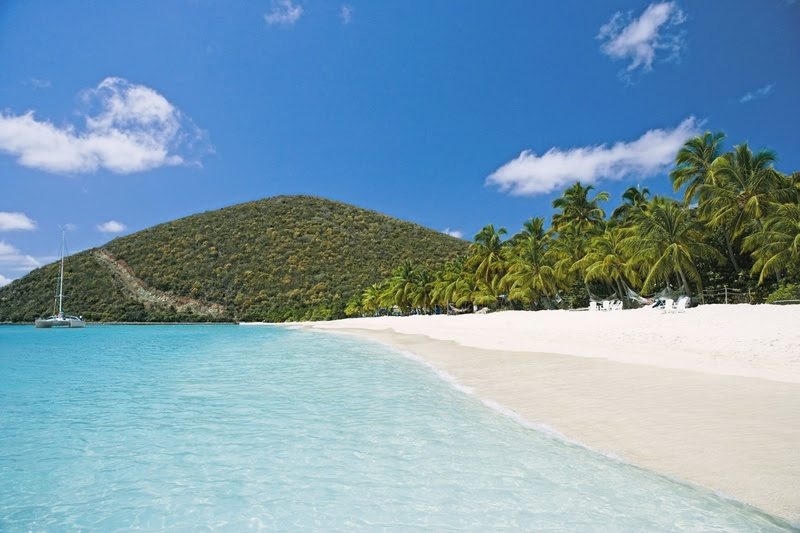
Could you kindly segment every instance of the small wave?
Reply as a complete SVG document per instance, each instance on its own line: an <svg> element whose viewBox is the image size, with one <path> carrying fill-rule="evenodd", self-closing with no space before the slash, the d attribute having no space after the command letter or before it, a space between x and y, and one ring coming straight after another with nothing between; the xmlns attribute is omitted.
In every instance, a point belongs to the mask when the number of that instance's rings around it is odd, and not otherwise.
<svg viewBox="0 0 800 533"><path fill-rule="evenodd" d="M438 377L446 382L454 388L464 393L476 396L473 388L464 385L457 380L453 375L446 371L437 367L422 357L412 352L396 349L394 351L407 358L415 361L431 369Z"/></svg>
<svg viewBox="0 0 800 533"><path fill-rule="evenodd" d="M583 442L569 437L550 425L529 420L513 410L491 399L484 398L475 393L475 389L461 383L451 373L439 368L424 358L413 352L392 348L393 351L405 357L421 364L430 369L441 379L457 390L475 397L488 407L496 412L520 425L551 437L564 443L580 447L610 459L627 465L631 464L616 453L610 451L594 448Z"/></svg>

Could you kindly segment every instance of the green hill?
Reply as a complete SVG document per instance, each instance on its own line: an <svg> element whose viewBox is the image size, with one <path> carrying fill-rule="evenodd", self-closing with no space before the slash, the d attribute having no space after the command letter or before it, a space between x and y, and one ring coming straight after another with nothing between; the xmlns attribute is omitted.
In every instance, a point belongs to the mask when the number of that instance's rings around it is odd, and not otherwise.
<svg viewBox="0 0 800 533"><path fill-rule="evenodd" d="M66 258L64 312L82 315L90 321L207 321L252 320L277 321L342 317L346 300L367 286L385 278L395 266L407 260L433 269L467 250L468 243L433 230L339 202L305 196L283 196L241 204L164 223ZM40 268L0 289L0 322L28 322L52 312L57 274L56 263Z"/></svg>

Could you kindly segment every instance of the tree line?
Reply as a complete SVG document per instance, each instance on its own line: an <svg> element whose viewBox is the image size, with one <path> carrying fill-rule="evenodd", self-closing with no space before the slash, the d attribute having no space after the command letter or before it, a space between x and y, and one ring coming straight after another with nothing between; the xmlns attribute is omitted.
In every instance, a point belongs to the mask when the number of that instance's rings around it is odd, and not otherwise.
<svg viewBox="0 0 800 533"><path fill-rule="evenodd" d="M666 196L652 195L647 188L629 187L622 195L622 203L608 215L602 205L610 199L608 192L594 192L594 187L577 182L552 202L555 211L548 228L544 217L532 217L509 239L505 228L486 225L474 237L467 254L450 261L436 271L408 262L400 263L384 281L369 286L348 300L346 312L349 316L373 315L394 310L401 313L469 310L478 307L517 309L579 308L587 305L591 297L618 298L628 307L638 306L639 296L661 293L686 294L703 301L703 290L725 287L751 292L754 301L772 301L784 298L800 299L800 172L785 174L773 168L778 155L768 148L753 152L746 142L735 146L732 151L722 151L725 134L708 132L688 140L676 155L675 168L668 174L675 192L683 191L682 201Z"/></svg>

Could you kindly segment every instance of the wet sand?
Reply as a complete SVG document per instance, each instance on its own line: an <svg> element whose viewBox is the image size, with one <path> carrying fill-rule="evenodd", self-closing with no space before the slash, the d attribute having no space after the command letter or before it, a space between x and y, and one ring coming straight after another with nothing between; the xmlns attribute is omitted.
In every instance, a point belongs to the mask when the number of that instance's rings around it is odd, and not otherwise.
<svg viewBox="0 0 800 533"><path fill-rule="evenodd" d="M528 421L545 426L570 439L633 464L713 490L795 523L800 523L800 381L798 331L800 308L773 308L750 306L710 306L690 310L678 317L660 316L654 310L620 311L615 313L513 312L485 315L369 318L302 324L306 327L369 338L415 354L449 374L481 398L510 409ZM559 346L561 354L546 353L553 340L531 330L556 323L572 333ZM645 352L648 346L632 344L626 328L638 328L633 338L672 336L670 349ZM666 321L693 324L673 333L664 333ZM602 337L610 322L618 332ZM728 324L724 329L710 330L709 323ZM720 353L733 342L738 343L733 353Z"/></svg>

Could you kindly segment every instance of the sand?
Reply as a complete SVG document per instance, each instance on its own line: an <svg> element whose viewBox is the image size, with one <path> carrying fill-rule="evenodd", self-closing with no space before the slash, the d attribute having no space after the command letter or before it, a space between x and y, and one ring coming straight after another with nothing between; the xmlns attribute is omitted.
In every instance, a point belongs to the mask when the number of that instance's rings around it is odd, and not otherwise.
<svg viewBox="0 0 800 533"><path fill-rule="evenodd" d="M487 401L507 408L528 421L551 429L568 439L644 468L707 488L800 525L800 306L709 305L669 315L652 309L608 312L569 311L503 312L480 315L361 318L319 323L304 323L304 327L363 336L418 355Z"/></svg>

